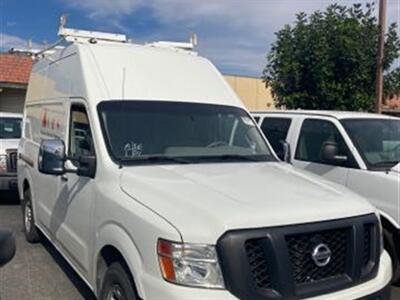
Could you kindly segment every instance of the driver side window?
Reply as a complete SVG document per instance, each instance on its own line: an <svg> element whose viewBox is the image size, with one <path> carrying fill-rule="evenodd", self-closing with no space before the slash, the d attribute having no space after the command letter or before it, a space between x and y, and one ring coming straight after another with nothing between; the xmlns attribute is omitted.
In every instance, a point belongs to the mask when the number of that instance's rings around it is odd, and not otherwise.
<svg viewBox="0 0 400 300"><path fill-rule="evenodd" d="M347 167L355 167L356 164L341 134L335 125L330 121L315 119L306 119L303 123L300 134L296 150L295 159L310 162ZM347 161L335 164L325 161L322 157L322 152L323 148L326 143L333 143L337 145L338 152L338 156L348 157Z"/></svg>
<svg viewBox="0 0 400 300"><path fill-rule="evenodd" d="M95 156L92 135L90 127L89 120L86 109L83 105L73 104L71 107L70 123L69 142L69 149L68 153L70 157L74 158L78 158L82 156Z"/></svg>

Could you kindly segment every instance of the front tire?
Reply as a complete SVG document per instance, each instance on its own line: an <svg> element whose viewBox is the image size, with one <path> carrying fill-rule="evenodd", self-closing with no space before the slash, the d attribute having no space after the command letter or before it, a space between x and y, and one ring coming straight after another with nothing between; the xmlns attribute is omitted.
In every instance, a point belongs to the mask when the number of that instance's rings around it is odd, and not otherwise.
<svg viewBox="0 0 400 300"><path fill-rule="evenodd" d="M23 219L24 231L26 239L29 243L36 243L40 241L40 235L38 230L35 224L34 216L33 212L31 194L29 189L24 190L24 198L22 204Z"/></svg>
<svg viewBox="0 0 400 300"><path fill-rule="evenodd" d="M101 290L100 296L100 300L138 300L134 287L134 283L126 268L120 262L115 262L110 265L105 274Z"/></svg>

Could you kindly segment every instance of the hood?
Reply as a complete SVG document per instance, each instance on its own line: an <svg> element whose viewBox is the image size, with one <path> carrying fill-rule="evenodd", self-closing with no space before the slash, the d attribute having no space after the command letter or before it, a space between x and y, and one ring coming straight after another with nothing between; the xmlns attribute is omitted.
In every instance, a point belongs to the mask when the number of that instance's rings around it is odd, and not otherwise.
<svg viewBox="0 0 400 300"><path fill-rule="evenodd" d="M360 197L339 186L327 182L313 175L295 169L289 165L281 163L224 163L218 164L169 165L155 166L136 166L123 168L121 179L121 187L124 192L151 209L174 225L181 234L184 241L195 243L209 243L214 244L222 234L228 230L288 225L344 218L374 212L373 207Z"/></svg>
<svg viewBox="0 0 400 300"><path fill-rule="evenodd" d="M4 155L8 149L18 149L18 146L20 139L0 139L0 155Z"/></svg>

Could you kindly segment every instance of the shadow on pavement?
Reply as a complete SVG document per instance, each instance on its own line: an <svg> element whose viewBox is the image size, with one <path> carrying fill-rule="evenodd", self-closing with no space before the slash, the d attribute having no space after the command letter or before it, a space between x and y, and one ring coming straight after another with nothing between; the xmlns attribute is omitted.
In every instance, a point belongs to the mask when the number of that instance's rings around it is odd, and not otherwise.
<svg viewBox="0 0 400 300"><path fill-rule="evenodd" d="M90 288L86 284L79 276L53 245L44 237L42 237L42 241L41 243L46 250L62 270L84 299L91 300L95 300L96 298Z"/></svg>
<svg viewBox="0 0 400 300"><path fill-rule="evenodd" d="M1 213L6 215L6 217L3 216L1 222L0 228L6 228L13 230L16 235L17 241L17 251L22 253L28 249L29 252L33 257L38 255L39 250L37 248L29 246L26 242L24 237L19 197L17 192L0 191L0 210L5 210ZM93 293L83 280L79 276L53 245L42 234L42 242L35 245L38 246L43 245L43 250L49 254L46 262L42 261L34 262L34 264L40 264L44 263L49 264L53 264L53 262L58 265L59 269L64 273L66 278L70 281L75 288L77 293L84 299L92 300L96 299Z"/></svg>

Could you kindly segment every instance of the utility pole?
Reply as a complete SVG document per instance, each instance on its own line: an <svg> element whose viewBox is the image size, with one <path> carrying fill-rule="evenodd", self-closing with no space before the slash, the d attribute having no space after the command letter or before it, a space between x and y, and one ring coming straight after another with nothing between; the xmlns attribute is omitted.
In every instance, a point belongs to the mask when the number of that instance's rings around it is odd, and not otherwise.
<svg viewBox="0 0 400 300"><path fill-rule="evenodd" d="M380 0L379 9L379 41L377 59L376 82L376 91L375 110L377 114L382 112L383 88L384 81L383 78L383 70L384 50L385 36L386 32L387 16L387 0Z"/></svg>

